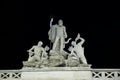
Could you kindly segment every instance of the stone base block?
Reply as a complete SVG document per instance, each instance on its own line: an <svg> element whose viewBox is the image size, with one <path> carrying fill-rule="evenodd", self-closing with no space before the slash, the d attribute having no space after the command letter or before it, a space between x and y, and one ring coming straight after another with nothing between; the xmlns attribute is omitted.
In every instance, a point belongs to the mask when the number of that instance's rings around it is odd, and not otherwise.
<svg viewBox="0 0 120 80"><path fill-rule="evenodd" d="M31 70L27 71L23 71L21 77L22 80L91 80L92 78L92 74L90 70L85 70L78 68L74 68L76 69L72 68L72 69L68 68L68 70L66 67L65 69L61 69L60 71L59 69L57 70L52 69L54 70L47 70L49 69L43 70L32 70L34 71Z"/></svg>

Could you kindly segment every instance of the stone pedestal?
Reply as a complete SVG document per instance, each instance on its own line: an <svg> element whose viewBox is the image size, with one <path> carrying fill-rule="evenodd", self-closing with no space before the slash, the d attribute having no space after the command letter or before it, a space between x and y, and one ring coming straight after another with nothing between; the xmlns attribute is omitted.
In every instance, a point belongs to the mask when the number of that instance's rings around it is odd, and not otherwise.
<svg viewBox="0 0 120 80"><path fill-rule="evenodd" d="M31 68L27 69L23 69L23 71L21 75L22 80L91 80L92 78L92 73L90 69L91 68L85 67L87 68L81 67L47 67L49 68L45 67L47 68L35 69L29 69Z"/></svg>

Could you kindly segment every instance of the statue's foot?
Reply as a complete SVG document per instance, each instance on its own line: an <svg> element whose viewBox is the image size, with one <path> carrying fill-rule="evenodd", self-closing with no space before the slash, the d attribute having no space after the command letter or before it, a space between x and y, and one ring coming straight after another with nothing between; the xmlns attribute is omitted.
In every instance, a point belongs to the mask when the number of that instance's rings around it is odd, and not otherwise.
<svg viewBox="0 0 120 80"><path fill-rule="evenodd" d="M58 52L54 50L50 50L50 54L51 56L54 55L58 55L59 53Z"/></svg>

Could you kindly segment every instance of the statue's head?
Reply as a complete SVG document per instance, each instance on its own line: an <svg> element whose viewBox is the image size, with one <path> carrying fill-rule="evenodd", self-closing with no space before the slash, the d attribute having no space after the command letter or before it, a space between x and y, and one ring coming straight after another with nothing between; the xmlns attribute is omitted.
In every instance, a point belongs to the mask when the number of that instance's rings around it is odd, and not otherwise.
<svg viewBox="0 0 120 80"><path fill-rule="evenodd" d="M74 46L77 44L75 43L77 42L73 41L70 43Z"/></svg>
<svg viewBox="0 0 120 80"><path fill-rule="evenodd" d="M72 46L68 48L68 51L72 51L73 47Z"/></svg>
<svg viewBox="0 0 120 80"><path fill-rule="evenodd" d="M60 19L58 22L58 25L62 26L63 24L63 20Z"/></svg>
<svg viewBox="0 0 120 80"><path fill-rule="evenodd" d="M38 46L42 46L43 44L42 40L41 42L40 40L38 43Z"/></svg>
<svg viewBox="0 0 120 80"><path fill-rule="evenodd" d="M47 45L45 48L45 51L48 51L49 49L49 47Z"/></svg>

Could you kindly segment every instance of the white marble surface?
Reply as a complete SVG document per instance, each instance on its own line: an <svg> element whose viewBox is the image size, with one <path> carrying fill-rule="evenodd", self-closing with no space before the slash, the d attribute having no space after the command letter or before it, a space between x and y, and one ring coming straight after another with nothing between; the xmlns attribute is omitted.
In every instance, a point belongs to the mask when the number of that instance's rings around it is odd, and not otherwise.
<svg viewBox="0 0 120 80"><path fill-rule="evenodd" d="M32 80L90 80L92 78L92 74L91 71L43 71L39 72L22 72L22 74L21 78L24 80L29 80L27 79Z"/></svg>

